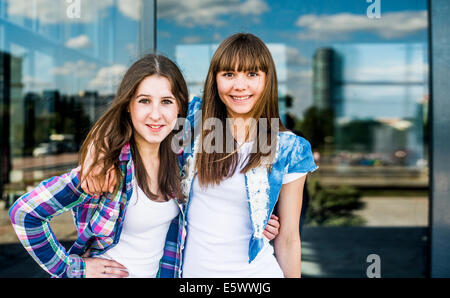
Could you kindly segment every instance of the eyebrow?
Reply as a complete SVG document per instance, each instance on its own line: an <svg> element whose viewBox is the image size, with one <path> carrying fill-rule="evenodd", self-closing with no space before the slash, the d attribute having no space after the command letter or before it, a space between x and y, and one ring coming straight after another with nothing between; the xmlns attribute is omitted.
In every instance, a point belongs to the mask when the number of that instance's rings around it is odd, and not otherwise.
<svg viewBox="0 0 450 298"><path fill-rule="evenodd" d="M148 97L152 98L152 96L147 94L140 94L136 96L136 98L143 97ZM167 96L163 96L160 98L168 98L175 99L175 97L170 95L165 95Z"/></svg>

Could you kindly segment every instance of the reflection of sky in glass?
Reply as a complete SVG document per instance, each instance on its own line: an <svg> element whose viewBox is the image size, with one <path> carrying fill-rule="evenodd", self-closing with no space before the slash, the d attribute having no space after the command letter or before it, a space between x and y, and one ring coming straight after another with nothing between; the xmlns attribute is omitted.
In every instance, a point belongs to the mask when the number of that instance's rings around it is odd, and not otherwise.
<svg viewBox="0 0 450 298"><path fill-rule="evenodd" d="M390 43L386 44L358 44L334 45L333 47L343 59L342 66L344 81L354 81L363 82L372 81L395 82L424 82L427 78L427 51L426 44L404 43Z"/></svg>
<svg viewBox="0 0 450 298"><path fill-rule="evenodd" d="M386 85L382 86L362 85L348 85L343 88L342 95L344 99L341 103L337 103L337 117L341 117L353 119L371 119L394 118L415 118L418 114L418 107L426 92L425 86L398 86Z"/></svg>
<svg viewBox="0 0 450 298"><path fill-rule="evenodd" d="M382 1L382 17L378 20L370 20L365 13L370 3L358 0L341 1L327 0L314 1L236 0L225 2L208 0L179 2L174 0L167 0L158 5L157 43L158 48L183 65L178 52L179 47L209 44L216 44L234 32L250 32L258 36L266 43L282 45L283 51L272 50L280 81L286 81L285 91L294 97L293 113L301 117L304 110L313 103L311 88L312 82L312 73L311 69L314 52L318 48L336 45L339 49L349 45L348 51L356 43L362 46L354 51L363 52L360 56L350 56L346 70L346 79L380 80L383 76L382 66L392 68L392 73L384 80L405 80L405 62L408 66L406 72L408 81L424 81L426 76L426 53L427 33L426 0L416 0ZM187 81L198 80L199 72L186 71ZM278 53L285 53L283 57L278 57ZM200 65L200 71L208 67ZM204 57L196 61L207 61ZM398 46L384 47L391 44Z"/></svg>
<svg viewBox="0 0 450 298"><path fill-rule="evenodd" d="M83 90L97 91L106 94L115 94L118 82L126 69L135 59L137 55L139 26L139 12L138 7L139 1L119 1L101 0L89 3L82 1L80 6L81 18L68 19L66 11L69 4L64 1L42 0L0 0L0 50L22 58L22 80L24 92L40 92L50 89L58 89L61 93L75 94Z"/></svg>

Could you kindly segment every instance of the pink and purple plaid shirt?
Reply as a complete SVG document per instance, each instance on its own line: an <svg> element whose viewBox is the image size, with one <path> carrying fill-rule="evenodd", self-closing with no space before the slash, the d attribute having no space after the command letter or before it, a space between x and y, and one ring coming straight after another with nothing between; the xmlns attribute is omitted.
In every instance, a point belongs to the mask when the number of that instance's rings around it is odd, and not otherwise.
<svg viewBox="0 0 450 298"><path fill-rule="evenodd" d="M127 205L132 194L132 182L134 178L134 168L129 143L122 148L120 156L120 166L124 178L121 182L119 190L115 195L110 194L90 196L83 192L79 186L80 166L63 175L50 178L40 183L35 189L19 198L9 210L10 219L19 239L25 248L40 266L54 277L85 277L85 264L81 256L87 249L91 247L91 256L100 255L119 242ZM171 223L166 239L163 257L160 262L158 277L181 277L181 261L182 249L186 234L185 219L182 206L180 205L181 212ZM79 237L68 251L57 240L49 225L51 218L71 209Z"/></svg>

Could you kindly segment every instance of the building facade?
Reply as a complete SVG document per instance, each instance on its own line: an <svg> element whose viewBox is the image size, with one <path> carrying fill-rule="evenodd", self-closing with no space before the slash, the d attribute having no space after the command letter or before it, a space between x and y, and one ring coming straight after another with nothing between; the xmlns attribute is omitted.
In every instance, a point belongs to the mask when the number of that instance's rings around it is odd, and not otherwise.
<svg viewBox="0 0 450 298"><path fill-rule="evenodd" d="M351 1L316 0L312 1L238 0L223 1L127 0L108 1L0 0L0 115L1 147L0 188L3 213L21 195L45 178L64 173L77 164L77 152L89 129L113 99L120 80L127 68L140 56L155 51L166 55L179 65L188 84L190 97L202 95L204 81L212 55L220 42L234 32L250 32L260 37L268 46L274 59L278 78L280 113L283 123L290 129L305 136L311 143L320 169L309 179L310 199L303 207L306 215L302 239L303 275L309 277L367 277L366 256L378 254L384 264L381 277L437 277L449 275L447 245L449 223L442 214L448 211L448 170L442 163L433 167L436 158L447 160L445 152L449 142L439 143L446 136L435 125L448 127L448 123L440 113L447 110L441 99L449 84L439 80L449 74L444 65L449 56L448 44L442 41L449 27L444 17L450 6L445 0ZM0 246L18 243L6 221L0 221L8 232L0 235ZM72 240L70 233L63 234L61 239ZM9 275L6 268L0 275ZM437 77L431 76L437 68Z"/></svg>

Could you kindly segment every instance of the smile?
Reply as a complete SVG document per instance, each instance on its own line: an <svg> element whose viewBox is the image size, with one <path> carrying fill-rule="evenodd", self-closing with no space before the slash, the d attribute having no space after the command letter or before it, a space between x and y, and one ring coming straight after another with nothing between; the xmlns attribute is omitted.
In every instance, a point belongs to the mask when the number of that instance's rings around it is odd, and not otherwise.
<svg viewBox="0 0 450 298"><path fill-rule="evenodd" d="M155 132L159 132L164 126L165 125L156 125L146 124L146 126L150 128L151 131Z"/></svg>
<svg viewBox="0 0 450 298"><path fill-rule="evenodd" d="M242 96L232 96L230 95L231 98L236 101L243 101L248 100L251 96L252 95Z"/></svg>

